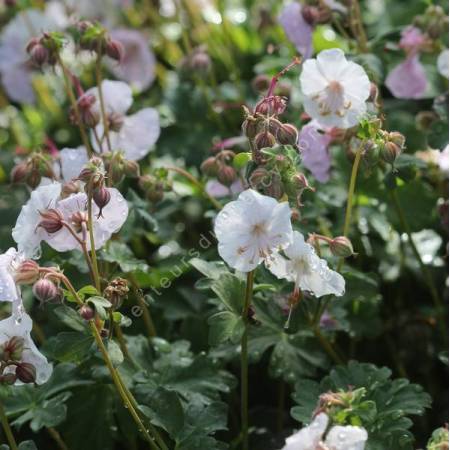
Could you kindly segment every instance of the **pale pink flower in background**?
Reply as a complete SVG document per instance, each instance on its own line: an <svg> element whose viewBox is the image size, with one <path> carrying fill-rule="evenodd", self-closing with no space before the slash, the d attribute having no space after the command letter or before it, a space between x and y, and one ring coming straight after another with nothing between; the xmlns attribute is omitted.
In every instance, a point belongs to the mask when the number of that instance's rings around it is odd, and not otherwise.
<svg viewBox="0 0 450 450"><path fill-rule="evenodd" d="M328 181L330 176L331 160L329 150L329 146L333 138L319 126L316 121L311 121L300 129L298 144L302 158L302 163L312 174L319 182L324 183Z"/></svg>
<svg viewBox="0 0 450 450"><path fill-rule="evenodd" d="M262 262L270 263L274 253L288 246L292 240L291 210L287 202L280 203L272 197L264 196L251 189L247 189L239 195L238 199L230 202L220 211L215 220L214 229L218 242L218 250L220 255L228 265L239 271L250 272Z"/></svg>
<svg viewBox="0 0 450 450"><path fill-rule="evenodd" d="M302 7L300 3L295 2L289 4L284 7L278 19L290 41L294 44L298 52L306 59L311 57L313 51L312 44L312 37L313 27L304 18L302 12Z"/></svg>
<svg viewBox="0 0 450 450"><path fill-rule="evenodd" d="M437 66L439 74L448 79L449 77L449 51L450 50L446 49L439 54L437 61Z"/></svg>
<svg viewBox="0 0 450 450"><path fill-rule="evenodd" d="M12 231L12 236L17 244L18 251L22 253L28 258L36 258L40 256L40 242L49 236L43 228L37 226L41 218L39 211L43 211L47 209L54 208L61 192L61 183L51 183L51 184L40 186L32 192L30 198L22 208L15 226Z"/></svg>
<svg viewBox="0 0 450 450"><path fill-rule="evenodd" d="M312 423L286 439L286 444L282 450L316 450L320 449L335 450L364 450L368 436L367 432L363 427L349 426L333 426L324 439L324 435L329 422L328 416L324 413L320 413L314 419Z"/></svg>
<svg viewBox="0 0 450 450"><path fill-rule="evenodd" d="M10 248L8 251L0 255L0 302L5 301L12 302L20 300L20 292L16 285L14 277L17 269L20 264L24 259L22 255L18 253L16 249Z"/></svg>
<svg viewBox="0 0 450 450"><path fill-rule="evenodd" d="M160 134L160 125L158 112L153 108L144 108L131 115L127 116L126 113L131 106L133 101L132 96L132 91L129 85L120 81L104 80L102 83L102 92L104 99L106 113L115 126L111 127L109 133L112 150L118 150L123 151L126 159L131 160L139 160L145 157L152 149ZM93 107L100 115L100 108L98 88L95 87L88 90L84 95L94 95L97 99ZM103 136L104 130L102 122L95 128L99 136ZM100 151L96 140L92 137L92 144L96 151ZM106 146L106 142L104 142L103 149L105 150ZM116 128L116 132L111 128Z"/></svg>
<svg viewBox="0 0 450 450"><path fill-rule="evenodd" d="M419 62L419 55L413 54L393 69L388 75L385 82L386 85L394 96L395 97L405 99L415 99L423 97L427 87L427 77L423 65Z"/></svg>
<svg viewBox="0 0 450 450"><path fill-rule="evenodd" d="M408 26L403 30L401 34L401 38L399 42L399 47L403 49L408 54L412 52L415 53L419 52L426 41L426 37L421 30L413 26Z"/></svg>
<svg viewBox="0 0 450 450"><path fill-rule="evenodd" d="M154 55L150 49L148 41L144 35L138 31L130 29L116 29L110 33L112 38L120 42L124 48L124 56L120 64L111 60L108 64L109 68L115 77L128 83L138 92L144 91L153 83L155 76L156 61Z"/></svg>
<svg viewBox="0 0 450 450"><path fill-rule="evenodd" d="M230 187L225 186L216 180L209 180L206 184L205 189L208 194L215 198L220 198L232 195L238 194L244 190L244 186L241 180L237 179Z"/></svg>
<svg viewBox="0 0 450 450"><path fill-rule="evenodd" d="M36 384L42 384L47 382L51 375L53 370L52 364L48 363L46 357L41 354L34 343L31 337L32 321L29 315L23 311L20 299L20 304L15 306L20 310L15 312L8 318L0 321L0 346L14 337L20 337L24 339L24 347L20 362L32 364L36 370ZM3 374L14 373L16 368L13 364L5 368ZM14 384L19 385L24 384L18 379Z"/></svg>
<svg viewBox="0 0 450 450"><path fill-rule="evenodd" d="M284 251L285 257L280 254L276 254L267 268L276 276L281 279L285 279L295 283L295 292L299 289L312 293L317 297L332 294L338 296L342 296L345 291L345 280L340 274L328 268L326 261L318 257L314 249L310 244L306 243L302 234L294 230L293 241Z"/></svg>
<svg viewBox="0 0 450 450"><path fill-rule="evenodd" d="M102 208L102 214L99 216L99 207L93 202L93 229L95 248L99 249L111 238L112 234L120 230L128 216L128 206L126 201L118 190L114 188L107 188L111 195L110 200L106 206ZM77 193L70 196L57 202L56 209L60 211L66 222L70 224L74 221L72 218L76 213L83 213L87 215L87 195L84 193ZM80 245L67 228L63 227L58 232L50 234L44 240L54 249L61 252L77 249L82 250ZM81 239L86 238L87 249L91 249L89 231L75 228L76 235Z"/></svg>
<svg viewBox="0 0 450 450"><path fill-rule="evenodd" d="M300 78L301 89L304 96L304 106L306 113L318 122L322 126L328 127L349 128L357 125L367 110L366 101L370 94L370 81L362 66L347 60L343 51L337 48L323 51L318 54L316 59L305 60Z"/></svg>

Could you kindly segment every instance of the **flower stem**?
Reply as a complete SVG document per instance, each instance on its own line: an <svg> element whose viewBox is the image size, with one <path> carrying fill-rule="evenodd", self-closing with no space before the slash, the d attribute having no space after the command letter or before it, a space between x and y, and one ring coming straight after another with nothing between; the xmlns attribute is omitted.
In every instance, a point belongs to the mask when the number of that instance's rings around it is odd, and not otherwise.
<svg viewBox="0 0 450 450"><path fill-rule="evenodd" d="M247 274L247 280L244 304L242 312L242 318L244 325L244 331L241 340L241 405L242 449L244 450L248 450L249 446L248 437L248 314L251 303L254 279L254 271L252 271Z"/></svg>
<svg viewBox="0 0 450 450"><path fill-rule="evenodd" d="M60 450L69 450L68 446L65 443L61 437L60 433L54 428L52 427L47 427L46 429L57 445Z"/></svg>
<svg viewBox="0 0 450 450"><path fill-rule="evenodd" d="M18 446L17 445L13 434L4 410L2 403L0 401L0 420L7 439L10 449L11 450L18 450Z"/></svg>
<svg viewBox="0 0 450 450"><path fill-rule="evenodd" d="M96 80L98 89L99 97L100 108L104 130L104 133L106 137L107 146L110 153L112 150L109 133L109 127L108 118L107 118L102 87L101 61L101 53L99 49L98 56L96 61L95 70ZM100 48L101 44L99 40L99 46Z"/></svg>
<svg viewBox="0 0 450 450"><path fill-rule="evenodd" d="M395 209L403 229L408 237L408 241L415 257L418 262L426 283L428 286L432 299L438 314L438 321L441 332L445 340L447 340L447 332L445 323L443 316L444 306L441 298L434 283L433 278L429 269L424 263L413 239L411 229L407 221L395 190L392 190L390 194Z"/></svg>
<svg viewBox="0 0 450 450"><path fill-rule="evenodd" d="M58 63L63 71L63 75L66 92L74 112L76 121L79 128L82 140L85 147L87 151L89 156L93 156L93 151L90 144L86 131L81 121L81 117L78 104L74 94L72 90L72 84L69 79L70 75L69 71L63 62L60 56L58 54Z"/></svg>
<svg viewBox="0 0 450 450"><path fill-rule="evenodd" d="M349 186L348 191L347 203L345 217L343 234L346 238L349 234L352 217L353 200L358 172L359 167L363 151L363 144L362 142L356 153L355 158L353 164ZM337 269L338 273L341 269L345 258L340 258Z"/></svg>
<svg viewBox="0 0 450 450"><path fill-rule="evenodd" d="M95 247L94 234L93 227L92 198L92 189L89 189L88 198L88 224L89 234L91 253L91 258L94 280L95 286L98 292L101 293L101 286L98 265Z"/></svg>

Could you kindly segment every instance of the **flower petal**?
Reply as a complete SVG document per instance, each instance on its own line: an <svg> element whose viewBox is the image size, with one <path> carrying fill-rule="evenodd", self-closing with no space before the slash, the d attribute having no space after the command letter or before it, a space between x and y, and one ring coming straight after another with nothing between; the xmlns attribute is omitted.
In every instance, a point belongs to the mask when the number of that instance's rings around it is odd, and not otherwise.
<svg viewBox="0 0 450 450"><path fill-rule="evenodd" d="M368 436L367 432L364 428L352 426L334 426L329 432L325 442L328 447L334 450L349 450L350 448L353 450L364 450Z"/></svg>
<svg viewBox="0 0 450 450"><path fill-rule="evenodd" d="M78 177L78 176L85 165L89 160L86 148L83 146L76 148L66 148L62 149L59 153L60 158L61 170L62 179L66 182Z"/></svg>
<svg viewBox="0 0 450 450"><path fill-rule="evenodd" d="M315 450L320 442L323 434L325 431L328 424L328 416L322 412L321 414L317 415L312 423L295 434L286 439L286 444L282 450Z"/></svg>
<svg viewBox="0 0 450 450"><path fill-rule="evenodd" d="M425 71L416 54L398 65L388 74L385 83L393 95L393 96L398 98L413 99L421 98L425 92L427 87L427 80Z"/></svg>

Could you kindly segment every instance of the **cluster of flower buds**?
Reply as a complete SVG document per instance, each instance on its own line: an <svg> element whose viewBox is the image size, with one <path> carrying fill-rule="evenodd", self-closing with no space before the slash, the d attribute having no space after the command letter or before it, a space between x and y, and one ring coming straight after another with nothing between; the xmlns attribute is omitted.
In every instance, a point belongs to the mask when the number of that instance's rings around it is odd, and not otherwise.
<svg viewBox="0 0 450 450"><path fill-rule="evenodd" d="M54 65L58 62L59 55L64 43L64 36L58 32L45 32L39 37L33 37L28 43L26 49L31 61L35 66L40 68L46 65Z"/></svg>
<svg viewBox="0 0 450 450"><path fill-rule="evenodd" d="M34 189L39 185L43 177L54 179L55 175L52 166L52 162L50 156L41 152L34 152L24 160L15 165L11 171L10 177L13 183L23 183Z"/></svg>
<svg viewBox="0 0 450 450"><path fill-rule="evenodd" d="M90 94L83 94L78 98L77 103L77 107L79 114L79 119L82 125L86 126L88 128L95 128L100 121L100 114L98 108L94 107L97 101L97 99L94 95ZM77 124L77 115L75 111L71 108L69 117L73 124Z"/></svg>
<svg viewBox="0 0 450 450"><path fill-rule="evenodd" d="M0 377L0 384L8 385L12 385L18 380L24 383L34 383L36 380L36 368L30 363L21 361L23 356L23 352L25 347L25 342L24 338L18 336L14 336L0 346L0 368L1 372ZM15 367L14 372L9 371L5 373L5 369L9 367Z"/></svg>
<svg viewBox="0 0 450 450"><path fill-rule="evenodd" d="M110 37L110 36L104 27L99 23L94 23L87 21L78 22L77 28L78 32L78 40L80 48L94 52L100 57L106 55L112 59L120 63L124 56L125 51L123 45L118 41Z"/></svg>
<svg viewBox="0 0 450 450"><path fill-rule="evenodd" d="M416 16L413 23L420 28L432 39L437 39L448 30L449 23L449 19L447 15L442 7L438 5L430 5L426 10L424 14Z"/></svg>
<svg viewBox="0 0 450 450"><path fill-rule="evenodd" d="M146 198L152 203L157 203L163 199L164 193L169 191L173 188L170 181L168 178L168 174L167 170L161 168L153 170L151 174L146 174L139 177L138 180L139 187L141 188L144 193Z"/></svg>
<svg viewBox="0 0 450 450"><path fill-rule="evenodd" d="M211 59L206 50L205 46L200 46L192 50L190 54L183 58L180 63L180 67L181 73L187 76L205 76L209 72L211 65Z"/></svg>
<svg viewBox="0 0 450 450"><path fill-rule="evenodd" d="M119 309L123 302L123 301L127 296L129 292L128 282L124 279L119 277L114 279L108 284L103 293L104 297L111 302L113 310Z"/></svg>
<svg viewBox="0 0 450 450"><path fill-rule="evenodd" d="M124 154L118 151L116 152L106 152L102 154L103 161L105 166L105 170L108 176L112 178L112 183L114 184L118 183L123 180L124 177L139 177L140 173L140 167L138 162L130 160L125 159Z"/></svg>
<svg viewBox="0 0 450 450"><path fill-rule="evenodd" d="M230 150L224 149L219 151L216 155L207 158L201 165L201 169L204 174L211 177L216 177L220 183L228 187L232 185L237 178L237 173L232 164L236 153Z"/></svg>
<svg viewBox="0 0 450 450"><path fill-rule="evenodd" d="M357 408L363 399L366 393L365 388L360 388L358 389L351 389L347 391L340 390L339 392L327 392L320 395L318 405L314 413L314 415L324 412L331 416L344 409L351 414L351 410Z"/></svg>

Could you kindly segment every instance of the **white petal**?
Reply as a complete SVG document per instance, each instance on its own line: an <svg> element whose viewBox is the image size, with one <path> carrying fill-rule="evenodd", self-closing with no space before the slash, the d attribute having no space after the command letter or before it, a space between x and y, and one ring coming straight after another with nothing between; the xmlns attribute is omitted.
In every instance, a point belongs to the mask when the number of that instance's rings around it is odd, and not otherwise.
<svg viewBox="0 0 450 450"><path fill-rule="evenodd" d="M18 288L15 283L14 276L14 269L23 259L14 248L10 248L9 250L0 256L0 301L7 301L11 302L19 300L20 293Z"/></svg>
<svg viewBox="0 0 450 450"><path fill-rule="evenodd" d="M437 65L439 74L447 78L449 78L449 51L450 50L446 49L439 54L437 61Z"/></svg>
<svg viewBox="0 0 450 450"><path fill-rule="evenodd" d="M352 426L334 426L328 434L325 442L331 450L364 450L368 436L367 432L364 428Z"/></svg>
<svg viewBox="0 0 450 450"><path fill-rule="evenodd" d="M146 156L156 142L160 134L160 125L158 112L152 108L144 108L135 114L125 117L123 125L119 132L111 132L110 135L111 144L114 150L120 150L124 151L126 160L139 160Z"/></svg>
<svg viewBox="0 0 450 450"><path fill-rule="evenodd" d="M104 103L106 113L116 113L122 115L126 113L133 103L132 90L128 84L120 81L104 80L102 83L102 92ZM101 112L98 88L94 87L86 91L85 95L93 95L97 98L97 102L94 104L96 111Z"/></svg>
<svg viewBox="0 0 450 450"><path fill-rule="evenodd" d="M25 342L24 350L23 350L21 362L25 362L33 364L36 369L36 384L44 384L49 378L53 370L52 365L48 363L47 359L39 352L32 339L30 334L32 327L32 321L29 315L25 312L21 312L20 315L13 315L6 319L0 321L0 344L2 344L15 336L24 338ZM14 372L15 368L11 367L5 368L5 373ZM22 384L19 380L15 384Z"/></svg>
<svg viewBox="0 0 450 450"><path fill-rule="evenodd" d="M75 149L73 148L65 148L61 150L59 154L60 156L61 172L63 180L67 182L75 178L77 178L84 166L89 160L86 148L83 145Z"/></svg>
<svg viewBox="0 0 450 450"><path fill-rule="evenodd" d="M52 184L41 186L32 192L29 200L22 208L12 233L14 239L18 245L18 251L24 254L24 256L29 258L38 257L40 250L40 242L48 235L42 228L37 228L40 218L39 211L54 207L57 199L61 191L61 183L52 183Z"/></svg>
<svg viewBox="0 0 450 450"><path fill-rule="evenodd" d="M285 279L294 283L295 279L295 273L293 270L290 260L284 257L278 253L274 253L268 261L266 261L266 266L277 278L281 279Z"/></svg>
<svg viewBox="0 0 450 450"><path fill-rule="evenodd" d="M317 67L320 72L328 81L339 80L347 67L349 63L348 62L343 51L337 48L322 50L317 56Z"/></svg>
<svg viewBox="0 0 450 450"><path fill-rule="evenodd" d="M344 86L346 100L359 103L366 101L370 94L370 81L363 67L355 63L350 61L341 73L340 83Z"/></svg>
<svg viewBox="0 0 450 450"><path fill-rule="evenodd" d="M313 96L322 91L328 86L328 82L321 72L319 71L316 59L309 59L304 62L302 72L300 78L301 89L304 95L309 96Z"/></svg>
<svg viewBox="0 0 450 450"><path fill-rule="evenodd" d="M282 450L315 450L321 440L322 436L325 431L328 424L328 416L322 412L316 417L312 423L295 434L286 439L286 444Z"/></svg>

